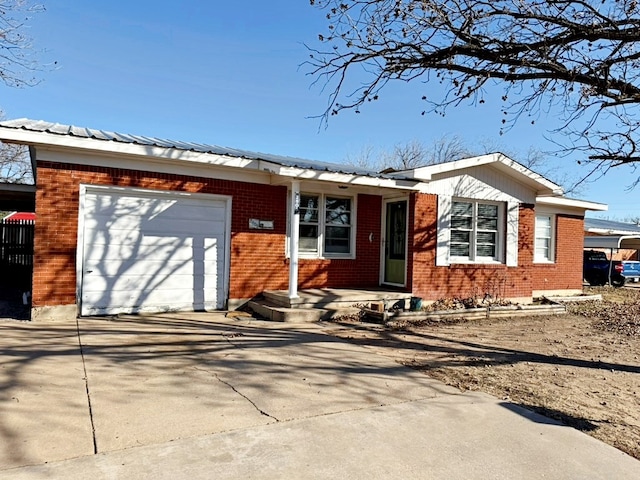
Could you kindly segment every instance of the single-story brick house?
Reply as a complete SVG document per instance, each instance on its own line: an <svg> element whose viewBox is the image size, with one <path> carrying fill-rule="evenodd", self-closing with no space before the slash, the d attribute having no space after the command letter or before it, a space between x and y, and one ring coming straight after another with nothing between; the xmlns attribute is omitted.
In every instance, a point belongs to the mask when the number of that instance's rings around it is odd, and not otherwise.
<svg viewBox="0 0 640 480"><path fill-rule="evenodd" d="M32 298L34 314L63 310L85 315L125 312L234 308L265 290L286 290L292 299L306 288L396 288L427 300L486 294L523 302L545 293L570 293L582 290L581 263L585 210L606 210L605 205L563 197L562 188L501 154L491 154L448 163L384 174L357 168L212 146L128 135L25 119L0 122L0 140L28 145L36 168L36 227Z"/></svg>

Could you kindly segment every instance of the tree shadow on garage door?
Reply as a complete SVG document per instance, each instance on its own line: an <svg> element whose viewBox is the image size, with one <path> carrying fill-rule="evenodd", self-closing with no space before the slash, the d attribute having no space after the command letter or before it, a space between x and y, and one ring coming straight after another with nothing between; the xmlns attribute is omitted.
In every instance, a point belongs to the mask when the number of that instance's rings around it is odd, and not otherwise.
<svg viewBox="0 0 640 480"><path fill-rule="evenodd" d="M81 311L83 315L108 314L126 312L190 310L201 310L221 308L226 297L224 280L227 270L227 223L226 200L196 195L144 191L102 189L88 192L85 204L81 282Z"/></svg>

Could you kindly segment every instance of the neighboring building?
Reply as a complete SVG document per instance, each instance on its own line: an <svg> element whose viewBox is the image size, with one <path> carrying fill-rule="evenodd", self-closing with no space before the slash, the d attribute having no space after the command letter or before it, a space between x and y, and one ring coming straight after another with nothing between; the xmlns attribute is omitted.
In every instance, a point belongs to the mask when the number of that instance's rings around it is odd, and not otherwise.
<svg viewBox="0 0 640 480"><path fill-rule="evenodd" d="M599 237L604 243L589 243L597 246L593 249L604 251L613 260L640 260L640 251L635 248L617 248L623 246L635 247L640 239L640 225L630 223L590 218L585 218L585 236L590 237Z"/></svg>
<svg viewBox="0 0 640 480"><path fill-rule="evenodd" d="M35 213L31 212L11 212L2 218L2 223L19 222L35 222L36 217Z"/></svg>
<svg viewBox="0 0 640 480"><path fill-rule="evenodd" d="M542 294L579 292L582 288L581 264L575 261L582 257L585 210L607 210L605 205L563 197L560 187L499 153L405 171L382 174L363 169L219 147L128 135L24 119L0 122L0 140L28 145L36 167L36 226L32 300L35 314L64 310L85 315L125 312L235 308L265 290L286 290L293 299L300 289L332 287L371 289L386 287L410 292L428 301L451 297L489 295L524 302Z"/></svg>

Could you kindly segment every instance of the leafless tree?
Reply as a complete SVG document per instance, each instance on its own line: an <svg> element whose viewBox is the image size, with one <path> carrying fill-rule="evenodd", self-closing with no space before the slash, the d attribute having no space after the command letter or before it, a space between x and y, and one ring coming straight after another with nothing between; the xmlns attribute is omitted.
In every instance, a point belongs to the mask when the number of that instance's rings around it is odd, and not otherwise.
<svg viewBox="0 0 640 480"><path fill-rule="evenodd" d="M0 81L11 87L22 87L36 85L39 81L37 74L40 70L41 66L36 57L37 53L34 49L30 38L25 32L27 23L33 14L44 10L43 6L27 0L0 0ZM33 174L28 152L24 147L16 145L0 143L0 182L21 183L33 183ZM1 111L0 118L4 118Z"/></svg>
<svg viewBox="0 0 640 480"><path fill-rule="evenodd" d="M33 14L41 11L45 8L28 0L0 0L0 80L9 86L18 87L33 85L39 82L36 74L41 66L35 57L37 53L34 49L30 37L25 33L26 24Z"/></svg>
<svg viewBox="0 0 640 480"><path fill-rule="evenodd" d="M376 100L389 81L425 81L425 89L433 82L444 84L444 94L433 99L426 91L422 97L425 112L443 113L448 107L464 103L477 104L491 100L490 85L501 86L502 128L510 128L517 120L533 122L550 112L560 112L560 125L552 137L565 152L585 152L595 170L640 161L640 2L632 0L310 0L327 14L328 30L319 35L319 47L311 47L310 73L330 91L325 118L346 109L360 110L366 103Z"/></svg>
<svg viewBox="0 0 640 480"><path fill-rule="evenodd" d="M21 145L0 143L0 181L8 183L33 184L34 180L29 152L27 148Z"/></svg>
<svg viewBox="0 0 640 480"><path fill-rule="evenodd" d="M379 171L385 168L380 161L380 155L372 145L365 145L354 153L348 153L345 158L345 163L352 166L368 169Z"/></svg>
<svg viewBox="0 0 640 480"><path fill-rule="evenodd" d="M346 162L351 165L373 169L378 171L389 170L404 170L462 159L473 155L458 136L444 135L429 145L417 139L395 144L391 149L384 149L377 151L373 146L365 146L357 153L347 155Z"/></svg>

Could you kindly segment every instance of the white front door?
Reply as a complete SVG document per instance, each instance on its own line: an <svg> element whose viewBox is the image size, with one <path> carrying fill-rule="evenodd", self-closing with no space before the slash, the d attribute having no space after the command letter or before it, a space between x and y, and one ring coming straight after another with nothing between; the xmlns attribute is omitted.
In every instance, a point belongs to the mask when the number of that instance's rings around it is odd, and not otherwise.
<svg viewBox="0 0 640 480"><path fill-rule="evenodd" d="M229 234L229 202L227 198L205 195L195 195L115 188L85 187L81 200L79 233L81 249L79 255L80 267L78 271L81 308L81 315L216 309L224 307L227 289Z"/></svg>

